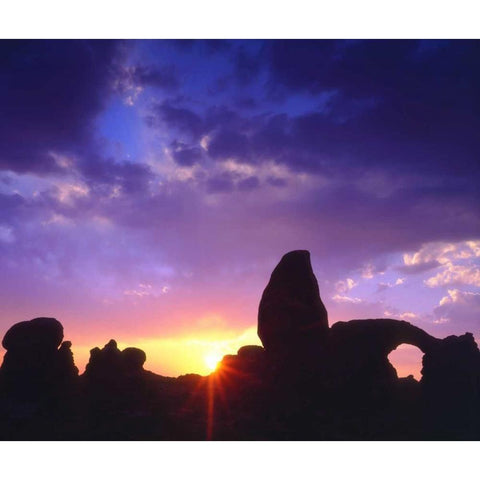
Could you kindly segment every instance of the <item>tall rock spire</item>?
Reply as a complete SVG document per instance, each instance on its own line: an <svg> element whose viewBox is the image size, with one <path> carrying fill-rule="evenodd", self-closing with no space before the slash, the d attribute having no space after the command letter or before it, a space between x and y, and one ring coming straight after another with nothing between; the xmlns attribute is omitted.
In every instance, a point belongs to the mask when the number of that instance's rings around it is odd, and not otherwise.
<svg viewBox="0 0 480 480"><path fill-rule="evenodd" d="M258 315L258 334L268 354L269 353L285 355L301 353L312 348L320 347L324 342L328 334L328 317L326 309L320 297L318 284L311 265L309 252L305 250L299 250L286 253L274 270L261 298Z"/></svg>

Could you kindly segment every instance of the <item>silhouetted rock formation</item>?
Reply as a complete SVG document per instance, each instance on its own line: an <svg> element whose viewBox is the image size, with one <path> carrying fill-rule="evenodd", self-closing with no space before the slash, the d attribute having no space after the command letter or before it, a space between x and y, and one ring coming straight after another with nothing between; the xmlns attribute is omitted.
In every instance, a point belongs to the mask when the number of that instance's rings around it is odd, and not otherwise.
<svg viewBox="0 0 480 480"><path fill-rule="evenodd" d="M327 312L320 298L318 283L312 270L309 251L299 250L285 254L274 270L261 298L258 314L258 333L267 353L280 357L294 359L299 355L315 350L325 342L328 334L328 319Z"/></svg>
<svg viewBox="0 0 480 480"><path fill-rule="evenodd" d="M388 388L397 380L397 372L388 360L388 355L401 344L410 344L416 346L425 353L431 350L439 341L419 328L414 326L407 322L391 319L369 319L367 320L353 320L346 322L338 322L332 325L329 338L328 351L329 365L331 369L330 378L335 385L358 389L362 391L376 391Z"/></svg>
<svg viewBox="0 0 480 480"><path fill-rule="evenodd" d="M97 381L101 383L111 383L123 370L123 362L121 352L118 348L115 340L111 339L102 349L96 347L91 350L89 362L87 363L84 376L93 381Z"/></svg>
<svg viewBox="0 0 480 480"><path fill-rule="evenodd" d="M218 369L219 371L226 370L232 371L237 375L252 374L256 376L260 375L266 367L265 348L255 345L251 345L249 346L244 346L239 349L236 355L225 355L222 360Z"/></svg>
<svg viewBox="0 0 480 480"><path fill-rule="evenodd" d="M117 421L128 416L143 415L149 410L148 404L151 396L149 392L155 389L151 384L152 377L158 377L142 369L146 359L145 352L137 348L130 347L120 351L115 340L111 339L101 350L97 347L91 350L91 354L85 372L82 376L88 405L89 415L95 424L102 425L107 422L105 427L108 431L109 422Z"/></svg>
<svg viewBox="0 0 480 480"><path fill-rule="evenodd" d="M65 376L69 378L76 378L78 375L78 368L75 366L73 354L71 350L72 344L70 341L63 341L59 349L58 354L60 360L59 365Z"/></svg>
<svg viewBox="0 0 480 480"><path fill-rule="evenodd" d="M265 350L261 346L255 345L247 345L249 346L244 346L239 349L237 353L238 357L242 360L246 362L247 364L251 363L253 364L260 363L263 359L265 355Z"/></svg>
<svg viewBox="0 0 480 480"><path fill-rule="evenodd" d="M480 398L480 353L471 332L460 336L453 335L441 340L423 356L423 363L421 384L426 417L429 422L428 430L436 433L436 438L450 439L452 431L461 430L467 438L479 438L480 420L478 413Z"/></svg>
<svg viewBox="0 0 480 480"><path fill-rule="evenodd" d="M398 380L396 372L388 360L389 353L402 344L408 344L416 346L424 353L421 385L424 397L437 406L449 404L450 408L456 401L467 408L470 401L478 401L480 392L480 353L472 335L468 333L461 336L451 336L442 340L433 337L421 329L407 322L390 319L375 319L371 320L354 320L347 322L338 322L332 326L329 341L329 356L333 374L331 378L339 379L336 383L355 388L357 392L390 390Z"/></svg>
<svg viewBox="0 0 480 480"><path fill-rule="evenodd" d="M258 332L264 346L242 346L235 355L225 355L215 372L206 377L190 374L174 378L164 377L145 370L146 355L141 349L131 347L120 350L113 339L102 348L93 348L84 374L79 377L73 359L70 341L63 342L63 327L56 319L40 318L16 324L7 331L2 343L7 351L0 372L0 439L175 440L227 439L232 440L285 440L480 439L480 352L471 333L438 339L410 323L393 319L373 319L338 322L330 328L307 251L294 251L285 255L275 269L261 299L258 318ZM399 379L388 359L390 352L402 344L414 345L423 352L422 380L418 382L411 376Z"/></svg>
<svg viewBox="0 0 480 480"><path fill-rule="evenodd" d="M143 366L146 360L146 355L144 351L140 349L133 347L128 347L121 352L124 368L126 372L136 373L143 371Z"/></svg>
<svg viewBox="0 0 480 480"><path fill-rule="evenodd" d="M66 390L71 385L78 373L73 361L70 342L65 342L58 348L63 338L63 327L56 319L40 317L29 321L20 322L14 325L8 330L3 339L2 344L6 351L1 369L2 388L10 394L33 400Z"/></svg>
<svg viewBox="0 0 480 480"><path fill-rule="evenodd" d="M52 318L39 317L29 321L23 321L13 325L6 333L2 341L2 346L7 350L13 351L26 350L48 350L57 349L63 338L63 326L56 319Z"/></svg>
<svg viewBox="0 0 480 480"><path fill-rule="evenodd" d="M467 396L477 400L480 392L480 352L471 332L460 336L453 335L436 341L431 348L427 349L423 359L422 384L427 392L441 402L447 399L451 403L456 398Z"/></svg>
<svg viewBox="0 0 480 480"><path fill-rule="evenodd" d="M127 375L141 375L146 371L142 368L146 360L146 355L143 350L133 347L126 348L122 351L119 350L116 341L112 339L101 349L96 347L90 351L90 358L86 368L84 376L89 380L103 384L118 383L118 378Z"/></svg>

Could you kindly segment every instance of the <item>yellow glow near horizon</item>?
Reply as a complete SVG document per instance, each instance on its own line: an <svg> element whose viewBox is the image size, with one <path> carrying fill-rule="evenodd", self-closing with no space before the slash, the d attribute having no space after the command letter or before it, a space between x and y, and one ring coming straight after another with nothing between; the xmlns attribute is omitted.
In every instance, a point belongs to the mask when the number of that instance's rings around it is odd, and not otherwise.
<svg viewBox="0 0 480 480"><path fill-rule="evenodd" d="M216 370L217 367L220 361L222 360L223 356L217 352L211 352L206 355L204 359L207 366L212 371Z"/></svg>
<svg viewBox="0 0 480 480"><path fill-rule="evenodd" d="M199 332L198 335L186 337L158 338L134 338L127 341L117 338L118 348L122 350L127 347L136 347L145 351L147 358L144 368L158 374L166 376L177 376L190 373L194 373L202 375L209 375L214 369L225 354L236 354L239 348L246 345L262 345L256 333L256 327L253 326L243 331L237 332L216 330L208 332ZM73 343L72 347L75 363L82 374L88 361L90 349L96 346L101 348L108 342L109 337L102 341L87 345L80 345Z"/></svg>

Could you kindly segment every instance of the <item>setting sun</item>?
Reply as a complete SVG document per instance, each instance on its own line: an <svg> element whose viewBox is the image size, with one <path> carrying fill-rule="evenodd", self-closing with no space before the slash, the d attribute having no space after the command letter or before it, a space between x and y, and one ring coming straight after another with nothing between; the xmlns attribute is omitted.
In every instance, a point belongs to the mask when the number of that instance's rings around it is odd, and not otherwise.
<svg viewBox="0 0 480 480"><path fill-rule="evenodd" d="M222 359L222 355L220 353L216 352L212 352L208 354L204 358L206 366L212 371L213 371L217 368L218 364Z"/></svg>

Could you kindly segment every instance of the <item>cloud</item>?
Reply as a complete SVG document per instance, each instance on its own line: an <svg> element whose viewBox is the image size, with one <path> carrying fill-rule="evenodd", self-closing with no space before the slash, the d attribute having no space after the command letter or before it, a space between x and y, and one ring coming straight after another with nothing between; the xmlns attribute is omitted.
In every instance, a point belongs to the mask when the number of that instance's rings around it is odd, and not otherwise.
<svg viewBox="0 0 480 480"><path fill-rule="evenodd" d="M77 167L79 173L85 180L90 185L91 189L96 188L99 194L112 194L112 190L116 188L129 195L145 192L149 190L148 185L154 178L154 174L150 166L146 163L122 161L92 155L85 158L80 161Z"/></svg>
<svg viewBox="0 0 480 480"><path fill-rule="evenodd" d="M396 315L399 318L403 320L410 321L414 320L419 318L419 315L412 312L406 312Z"/></svg>
<svg viewBox="0 0 480 480"><path fill-rule="evenodd" d="M462 328L467 329L478 335L479 329L478 319L480 318L480 293L476 293L457 289L449 289L448 294L441 299L438 306L433 310L436 318L435 323L440 324L452 323L458 329Z"/></svg>
<svg viewBox="0 0 480 480"><path fill-rule="evenodd" d="M458 242L430 242L422 245L420 249L413 253L403 253L404 265L396 267L396 269L408 274L416 274L428 271L434 268L438 270L436 274L423 281L429 287L436 287L450 285L467 285L480 286L480 271L476 261L480 255L480 242L477 240L467 240Z"/></svg>
<svg viewBox="0 0 480 480"><path fill-rule="evenodd" d="M375 265L371 263L366 263L368 264L363 265L361 269L361 274L362 278L366 279L370 279L374 278L375 275L381 275L383 274L385 270L385 266L383 265L381 266Z"/></svg>
<svg viewBox="0 0 480 480"><path fill-rule="evenodd" d="M416 274L431 270L441 265L437 260L428 261L397 266L396 269L401 272L407 274Z"/></svg>
<svg viewBox="0 0 480 480"><path fill-rule="evenodd" d="M382 318L387 316L389 307L382 301L371 301L355 297L342 296L337 294L335 299L332 298L330 302L326 301L326 305L328 312L330 325L338 321L347 321L354 319Z"/></svg>
<svg viewBox="0 0 480 480"><path fill-rule="evenodd" d="M137 66L133 67L129 70L127 70L128 74L132 76L134 82L144 86L152 86L167 89L174 89L178 87L180 83L180 81L174 65L169 65L165 66Z"/></svg>
<svg viewBox="0 0 480 480"><path fill-rule="evenodd" d="M113 82L113 89L122 96L125 104L133 107L146 87L153 87L162 89L168 91L173 91L179 87L180 81L176 70L173 65L150 66L142 65L127 66L123 65L117 65L115 71L115 76Z"/></svg>
<svg viewBox="0 0 480 480"><path fill-rule="evenodd" d="M431 242L422 246L418 251L412 254L406 253L403 256L404 263L406 267L418 265L435 263L437 265L442 265L457 259L465 259L480 256L480 241L476 240L453 243L447 242Z"/></svg>
<svg viewBox="0 0 480 480"><path fill-rule="evenodd" d="M466 266L447 264L444 270L424 281L425 285L432 288L435 287L453 285L467 285L480 287L480 267L474 266Z"/></svg>
<svg viewBox="0 0 480 480"><path fill-rule="evenodd" d="M234 58L234 68L233 79L243 84L248 84L254 81L255 78L258 77L261 70L264 65L264 61L262 57L263 50L262 46L258 47L253 41L244 45L240 45L238 49L236 50Z"/></svg>
<svg viewBox="0 0 480 480"><path fill-rule="evenodd" d="M56 196L61 203L72 204L75 199L80 197L84 197L88 196L89 192L89 188L86 184L80 183L76 183L60 182L55 185Z"/></svg>
<svg viewBox="0 0 480 480"><path fill-rule="evenodd" d="M353 288L358 285L358 282L356 282L352 279L348 277L345 281L341 280L335 283L335 291L339 294L344 294L346 293Z"/></svg>
<svg viewBox="0 0 480 480"><path fill-rule="evenodd" d="M441 269L435 275L430 277L423 282L430 288L442 286L451 285L465 285L480 286L480 269L476 263L477 259L480 255L480 243L477 239L458 242L432 242L425 244L417 251L413 253L407 253L403 254L404 266L396 268L406 273L418 273L427 271L434 268Z"/></svg>
<svg viewBox="0 0 480 480"><path fill-rule="evenodd" d="M159 288L156 288L150 284L146 284L140 283L136 288L124 290L123 295L130 297L135 297L139 298L148 297L158 297L166 294L170 290L168 286L163 286Z"/></svg>
<svg viewBox="0 0 480 480"><path fill-rule="evenodd" d="M377 292L381 292L394 287L397 286L401 285L405 283L405 278L397 278L395 282L394 283L388 282L381 282L379 283L377 288Z"/></svg>
<svg viewBox="0 0 480 480"><path fill-rule="evenodd" d="M362 302L362 299L355 297L350 297L343 295L335 294L332 298L335 302L342 303L350 303L357 304Z"/></svg>
<svg viewBox="0 0 480 480"><path fill-rule="evenodd" d="M406 129L417 137L426 133L436 135L435 127L444 127L452 125L446 117L451 114L466 116L464 110L476 88L480 73L471 61L478 55L479 47L478 42L446 42L440 45L434 41L333 41L277 41L267 43L272 87L281 85L290 91L302 90L313 95L328 89L337 89L341 95L354 98L380 97L379 109L384 116L377 115L377 126L385 121L383 132L391 129L394 121L399 135ZM434 123L430 126L425 123L427 117ZM447 64L438 61L441 57ZM422 102L413 102L420 97ZM437 78L441 70L442 78ZM449 103L456 98L455 104ZM460 91L463 84L465 91Z"/></svg>
<svg viewBox="0 0 480 480"><path fill-rule="evenodd" d="M209 143L208 151L211 157L215 159L226 159L233 158L240 159L244 161L248 161L248 154L249 143L246 135L229 129L222 129L216 133Z"/></svg>
<svg viewBox="0 0 480 480"><path fill-rule="evenodd" d="M249 114L230 106L202 108L184 99L162 103L156 111L166 124L177 130L181 138L187 135L196 142L209 135L211 143L207 152L216 162L232 158L257 165L269 162L286 166L293 171L304 172L353 183L361 189L390 197L400 190L407 209L413 208L418 215L436 209L435 202L439 195L446 197L445 216L467 220L466 215L471 215L470 224L478 223L478 194L470 174L476 163L472 153L478 145L475 132L480 126L469 112L470 97L467 92L474 93L476 73L472 74L473 59L478 48L473 42L448 42L443 45L425 49L425 45L414 41L396 42L281 41L273 42L254 42L247 53L253 58L260 53L269 72L269 79L261 106ZM285 96L267 91L280 86L289 93L286 97L308 95L304 100L310 107L301 112L291 108L279 114L277 109L285 107ZM445 92L461 92L461 100L446 105ZM258 67L244 61L242 69L253 74ZM418 271L429 266L425 265L403 266L406 271ZM445 56L452 60L446 71L441 71ZM324 97L329 99L321 109L315 101ZM449 116L451 109L456 120ZM451 158L457 158L454 167Z"/></svg>
<svg viewBox="0 0 480 480"><path fill-rule="evenodd" d="M212 177L208 179L206 185L208 193L227 193L233 191L235 188L235 186L232 175L224 171L223 173Z"/></svg>
<svg viewBox="0 0 480 480"><path fill-rule="evenodd" d="M238 182L237 188L242 191L249 191L257 189L260 185L259 179L255 176L250 176Z"/></svg>
<svg viewBox="0 0 480 480"><path fill-rule="evenodd" d="M288 183L286 179L284 178L272 177L268 177L267 179L267 183L273 186L278 187L286 187Z"/></svg>
<svg viewBox="0 0 480 480"><path fill-rule="evenodd" d="M174 141L172 145L172 155L177 164L181 166L185 166L189 167L201 162L203 157L202 152L202 148L195 146L188 146L182 142Z"/></svg>
<svg viewBox="0 0 480 480"><path fill-rule="evenodd" d="M11 243L15 241L15 236L11 227L3 225L0 225L0 242L9 243Z"/></svg>
<svg viewBox="0 0 480 480"><path fill-rule="evenodd" d="M162 126L160 122L165 122L169 127L178 130L176 131L183 135L187 134L193 139L199 140L201 136L207 133L202 117L191 110L191 109L177 106L171 102L166 101L162 103L154 106L153 114L146 117L147 123L151 128L161 128Z"/></svg>
<svg viewBox="0 0 480 480"><path fill-rule="evenodd" d="M48 152L52 150L61 153L85 151L92 142L92 122L105 105L111 91L112 66L118 53L118 42L108 41L81 41L75 40L55 41L41 40L29 41L3 40L0 47L3 61L0 82L0 102L2 113L0 125L0 168L17 172L34 172L42 174L64 170Z"/></svg>

